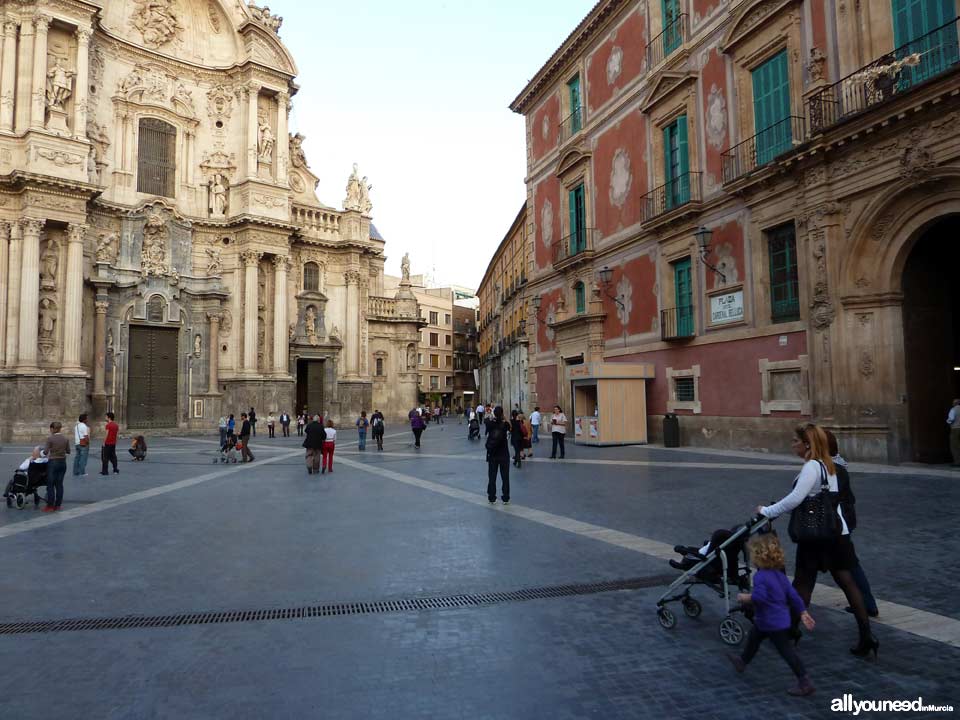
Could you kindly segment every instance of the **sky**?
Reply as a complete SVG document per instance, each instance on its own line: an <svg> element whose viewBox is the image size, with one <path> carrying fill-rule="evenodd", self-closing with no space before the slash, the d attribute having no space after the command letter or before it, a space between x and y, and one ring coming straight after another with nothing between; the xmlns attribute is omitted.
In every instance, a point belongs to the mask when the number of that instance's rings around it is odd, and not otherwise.
<svg viewBox="0 0 960 720"><path fill-rule="evenodd" d="M317 196L326 204L340 209L353 162L372 184L373 222L386 240L387 273L399 275L401 257L409 251L412 274L428 273L436 286L461 285L476 289L492 255L525 201L526 148L523 117L508 110L512 101L592 7L592 0L415 0L409 4L383 0L354 0L335 4L285 0L273 0L270 11L285 18L279 35L293 54L299 72L290 123L291 132L301 132L310 169L320 177Z"/></svg>

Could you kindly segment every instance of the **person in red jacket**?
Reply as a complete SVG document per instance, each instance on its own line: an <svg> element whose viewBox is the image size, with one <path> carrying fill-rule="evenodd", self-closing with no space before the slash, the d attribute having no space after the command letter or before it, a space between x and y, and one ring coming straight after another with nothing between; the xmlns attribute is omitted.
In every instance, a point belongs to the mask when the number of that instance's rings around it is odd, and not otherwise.
<svg viewBox="0 0 960 720"><path fill-rule="evenodd" d="M100 475L108 475L108 465L112 463L114 473L119 474L116 446L118 437L119 426L115 421L115 414L109 411L106 415L107 422L105 428L105 435L101 452L101 462L102 466Z"/></svg>

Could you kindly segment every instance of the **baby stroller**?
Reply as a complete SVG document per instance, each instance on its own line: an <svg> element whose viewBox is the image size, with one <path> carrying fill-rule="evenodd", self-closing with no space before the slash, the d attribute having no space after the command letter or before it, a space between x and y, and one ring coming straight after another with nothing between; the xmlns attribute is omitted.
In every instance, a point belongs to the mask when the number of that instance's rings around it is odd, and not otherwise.
<svg viewBox="0 0 960 720"><path fill-rule="evenodd" d="M468 440L480 439L480 423L476 416L474 416L469 420L468 431Z"/></svg>
<svg viewBox="0 0 960 720"><path fill-rule="evenodd" d="M683 557L679 560L670 559L670 566L683 572L667 589L657 601L657 618L662 627L669 629L676 627L676 615L666 606L673 602L681 602L684 613L689 617L696 618L703 612L700 602L690 595L691 587L702 585L717 593L725 601L725 615L718 627L722 642L732 646L738 645L745 635L743 625L735 614L747 612L736 600L737 592L749 592L751 587L751 570L746 546L748 539L754 535L771 531L769 519L758 515L744 523L729 530L717 530L705 544L698 548L677 545L674 549Z"/></svg>
<svg viewBox="0 0 960 720"><path fill-rule="evenodd" d="M47 480L47 464L31 462L26 470L17 469L8 484L4 493L7 507L11 508L15 502L18 508L23 508L28 497L32 494L35 508L42 500L46 501L45 497L40 495L38 489L46 486Z"/></svg>
<svg viewBox="0 0 960 720"><path fill-rule="evenodd" d="M218 452L218 456L213 459L214 465L218 462L223 463L237 463L237 452L240 447L236 434L228 433L225 441Z"/></svg>

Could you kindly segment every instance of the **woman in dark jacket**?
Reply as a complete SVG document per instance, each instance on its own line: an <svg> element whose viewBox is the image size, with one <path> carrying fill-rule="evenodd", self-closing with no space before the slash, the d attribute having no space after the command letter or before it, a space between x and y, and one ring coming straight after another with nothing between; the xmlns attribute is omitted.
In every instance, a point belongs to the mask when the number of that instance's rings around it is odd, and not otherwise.
<svg viewBox="0 0 960 720"><path fill-rule="evenodd" d="M422 414L415 409L409 414L411 427L415 440L415 448L421 448L421 436L426 426L425 421Z"/></svg>
<svg viewBox="0 0 960 720"><path fill-rule="evenodd" d="M488 485L487 492L489 503L496 503L496 481L498 470L501 477L501 498L504 504L508 504L510 500L509 466L510 458L508 440L508 435L510 431L510 423L504 419L502 406L496 406L487 428L486 446L488 467Z"/></svg>
<svg viewBox="0 0 960 720"><path fill-rule="evenodd" d="M510 430L510 443L514 450L513 465L520 469L523 450L523 424L522 415L516 410L511 411Z"/></svg>
<svg viewBox="0 0 960 720"><path fill-rule="evenodd" d="M305 428L305 439L302 446L306 449L306 462L308 474L319 474L322 455L322 448L325 437L325 433L319 416L314 416L312 420Z"/></svg>

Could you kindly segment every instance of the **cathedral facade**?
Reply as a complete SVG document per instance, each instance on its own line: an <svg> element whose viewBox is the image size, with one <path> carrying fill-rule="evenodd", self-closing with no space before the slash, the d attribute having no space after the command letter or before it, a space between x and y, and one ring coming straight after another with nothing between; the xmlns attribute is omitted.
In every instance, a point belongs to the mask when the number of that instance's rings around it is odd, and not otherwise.
<svg viewBox="0 0 960 720"><path fill-rule="evenodd" d="M287 131L297 66L277 35L283 19L256 5L216 0L23 0L4 3L0 59L0 440L35 438L51 420L71 419L82 411L115 412L122 426L132 428L212 428L221 414L255 408L260 412L319 411L337 420L377 407L389 417L401 417L416 403L420 311L407 281L388 297L383 292L384 242L371 223L369 185L354 166L341 210L321 204L314 192L317 182L303 151L304 136Z"/></svg>

